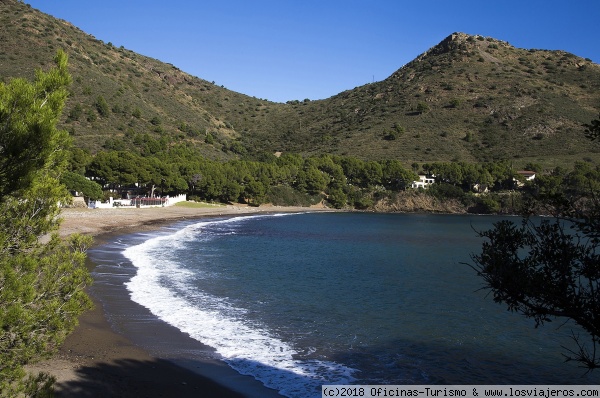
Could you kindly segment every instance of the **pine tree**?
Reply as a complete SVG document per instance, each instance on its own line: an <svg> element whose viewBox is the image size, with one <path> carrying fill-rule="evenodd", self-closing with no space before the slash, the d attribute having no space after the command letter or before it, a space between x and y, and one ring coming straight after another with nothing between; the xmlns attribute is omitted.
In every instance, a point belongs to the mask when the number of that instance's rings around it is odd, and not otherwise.
<svg viewBox="0 0 600 398"><path fill-rule="evenodd" d="M60 239L56 233L59 223L60 204L70 201L68 193L58 180L66 168L65 150L69 143L68 134L56 127L67 97L67 88L71 81L67 68L67 55L60 50L55 57L56 66L47 72L37 71L33 83L23 79L13 79L8 84L0 83L0 396L32 396L51 386L53 380L49 375L26 376L23 366L52 354L76 325L78 316L92 303L82 289L91 281L84 264L85 253L91 242L90 238L77 235L65 240Z"/></svg>

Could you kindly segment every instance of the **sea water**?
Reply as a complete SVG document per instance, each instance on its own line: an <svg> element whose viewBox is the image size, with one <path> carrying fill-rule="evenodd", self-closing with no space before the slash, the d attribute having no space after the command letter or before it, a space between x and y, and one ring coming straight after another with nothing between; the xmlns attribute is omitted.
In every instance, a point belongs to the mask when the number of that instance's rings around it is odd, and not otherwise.
<svg viewBox="0 0 600 398"><path fill-rule="evenodd" d="M599 376L562 361L565 348L576 349L569 337L573 325L554 322L535 329L533 321L507 311L505 306L494 303L488 292L480 290L483 282L468 265L483 243L475 231L489 228L500 218L475 216L339 213L307 213L247 216L186 222L155 233L121 237L111 248L124 256L104 256L96 270L96 282L114 285L114 289L126 291L132 301L149 310L156 322L164 322L215 350L211 354L190 352L185 355L213 355L240 373L251 376L288 397L320 396L321 384L598 384ZM91 252L92 258L108 251L105 247Z"/></svg>

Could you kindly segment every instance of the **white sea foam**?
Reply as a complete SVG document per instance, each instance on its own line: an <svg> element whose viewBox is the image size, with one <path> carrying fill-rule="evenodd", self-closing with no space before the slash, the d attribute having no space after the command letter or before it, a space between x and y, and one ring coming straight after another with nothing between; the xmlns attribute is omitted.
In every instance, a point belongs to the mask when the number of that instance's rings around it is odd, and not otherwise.
<svg viewBox="0 0 600 398"><path fill-rule="evenodd" d="M174 260L164 259L165 250L181 247L187 241L201 238L202 229L210 225L234 223L248 217L225 220L202 222L188 226L172 234L152 238L141 244L127 248L123 253L137 267L137 273L126 285L133 301L149 309L154 315L201 342L214 348L224 361L241 374L249 375L262 382L265 386L278 390L282 395L290 397L301 397L320 396L320 385L325 384L346 384L354 380L352 376L354 370L334 362L322 360L303 360L295 359L298 353L294 347L277 337L263 326L244 319L245 309L232 306L226 299L185 288L184 283L190 273ZM163 278L168 278L173 285L165 286Z"/></svg>

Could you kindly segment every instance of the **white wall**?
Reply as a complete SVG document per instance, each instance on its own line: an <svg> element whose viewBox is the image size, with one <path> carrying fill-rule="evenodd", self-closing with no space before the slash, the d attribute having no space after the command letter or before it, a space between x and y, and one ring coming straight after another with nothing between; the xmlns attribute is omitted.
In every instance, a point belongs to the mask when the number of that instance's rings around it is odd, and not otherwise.
<svg viewBox="0 0 600 398"><path fill-rule="evenodd" d="M132 201L129 199L121 199L115 200L111 197L108 202L104 203L100 201L90 201L88 205L89 208L116 208L121 206L130 207ZM139 206L144 208L149 207L158 207L171 206L175 204L180 202L187 201L187 194L181 194L176 196L172 197L167 196L164 204L156 205L151 205L147 206L145 205ZM118 203L121 205L114 205Z"/></svg>

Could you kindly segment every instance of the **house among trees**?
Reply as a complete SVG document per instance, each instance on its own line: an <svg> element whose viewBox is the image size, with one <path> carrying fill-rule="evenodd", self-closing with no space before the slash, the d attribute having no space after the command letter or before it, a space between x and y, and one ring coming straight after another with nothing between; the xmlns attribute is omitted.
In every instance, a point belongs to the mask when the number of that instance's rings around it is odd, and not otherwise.
<svg viewBox="0 0 600 398"><path fill-rule="evenodd" d="M430 185L434 183L435 183L434 175L419 174L419 181L413 181L411 185L412 188L426 188Z"/></svg>
<svg viewBox="0 0 600 398"><path fill-rule="evenodd" d="M523 178L515 179L514 180L519 188L520 187L524 186L525 182L529 181L533 181L535 179L536 173L535 171L523 170L521 171L517 171L516 173Z"/></svg>

